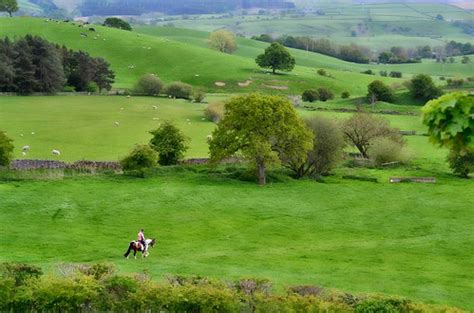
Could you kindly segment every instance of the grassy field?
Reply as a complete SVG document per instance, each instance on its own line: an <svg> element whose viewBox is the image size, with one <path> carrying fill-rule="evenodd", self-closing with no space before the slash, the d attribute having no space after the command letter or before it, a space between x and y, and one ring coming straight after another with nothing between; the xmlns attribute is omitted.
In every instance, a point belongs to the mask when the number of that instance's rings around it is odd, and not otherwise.
<svg viewBox="0 0 474 313"><path fill-rule="evenodd" d="M271 279L278 289L291 284L313 284L355 292L380 292L409 297L413 299L474 309L472 294L474 277L470 270L474 265L472 250L474 239L472 230L474 201L472 195L473 183L437 172L437 185L402 184L392 185L385 182L388 175L401 175L400 170L376 171L385 178L380 184L341 180L338 174L323 183L308 181L275 182L262 189L252 183L240 182L218 174L195 173L199 168L163 170L155 178L137 179L115 176L70 178L58 181L0 182L0 217L0 261L32 262L54 272L58 263L107 261L116 263L123 273L147 270L154 279L162 279L164 274L204 275L219 278L259 277ZM129 241L135 237L138 227L144 227L147 236L158 238L158 245L147 260L123 260L122 255Z"/></svg>
<svg viewBox="0 0 474 313"><path fill-rule="evenodd" d="M40 97L4 97L0 103L0 125L15 141L15 157L22 158L59 159L69 161L84 159L101 160L117 160L127 154L135 144L148 142L151 137L148 132L158 127L162 120L173 120L190 139L190 148L186 157L206 157L208 153L206 138L213 130L214 124L204 118L204 110L207 104L197 104L182 100L173 100L165 98L110 96L42 96ZM412 152L415 159L444 164L446 152L433 146L424 135L426 128L422 125L420 115L385 115L391 122L393 126L405 130L416 130L419 136L407 138L409 148ZM322 112L299 109L301 116L307 117L317 114L324 114L339 119L350 117L350 113ZM210 102L222 102L230 96L211 95L206 100ZM374 109L379 110L395 110L396 105L380 104ZM409 106L398 106L404 111L419 112L419 107ZM21 156L21 148L25 145L30 145L32 150L25 156ZM52 157L51 152L54 148L61 151L61 157ZM338 105L336 100L334 107L348 107L352 104ZM114 122L119 122L119 127L114 126ZM330 102L325 107L332 107ZM158 110L152 107L158 105Z"/></svg>
<svg viewBox="0 0 474 313"><path fill-rule="evenodd" d="M364 45L377 50L386 49L388 45L396 45L409 48L415 45L425 45L438 46L449 40L473 42L473 37L463 33L461 29L453 25L453 21L461 20L470 21L473 16L472 12L451 5L426 3L417 4L389 3L357 4L350 2L330 2L322 3L318 1L317 4L301 5L300 8L316 10L325 14L316 14L309 11L284 14L236 15L231 17L227 16L206 15L190 17L172 17L172 20L159 21L155 24L161 26L171 23L175 26L198 30L211 31L220 28L227 28L237 33L247 36L257 35L265 33L275 36L287 34L298 36L308 36L316 38L329 38L333 41L340 44L355 43ZM445 20L435 20L438 13L443 16ZM356 31L356 37L352 36L352 31Z"/></svg>
<svg viewBox="0 0 474 313"><path fill-rule="evenodd" d="M468 77L474 72L474 63L461 64L459 60L453 64L438 64L432 61L425 61L421 64L384 66L378 65L362 65L346 62L319 54L295 50L291 50L297 61L298 66L290 74L278 75L269 75L257 67L253 59L265 49L267 44L247 39L239 39L239 49L235 55L222 54L208 48L207 41L208 33L191 31L165 27L148 28L139 28L140 33L123 31L94 25L95 33L68 23L47 22L43 19L25 18L0 18L0 36L9 36L13 38L29 33L42 36L53 42L66 45L70 48L84 50L95 56L103 57L111 63L111 67L116 73L115 88L132 88L139 76L148 73L156 73L166 82L181 80L208 92L227 92L236 93L258 91L281 94L299 94L306 89L322 86L330 88L337 94L347 90L353 95L363 96L366 92L366 86L375 79L380 79L390 84L403 82L403 80L360 74L363 70L372 69L378 73L381 69L402 71L406 78L418 73L426 73L437 76ZM332 77L325 77L315 74L318 68L325 68L329 70ZM239 87L237 82L253 81L248 87ZM226 87L216 87L215 82L226 82ZM83 32L88 34L87 38L80 37Z"/></svg>

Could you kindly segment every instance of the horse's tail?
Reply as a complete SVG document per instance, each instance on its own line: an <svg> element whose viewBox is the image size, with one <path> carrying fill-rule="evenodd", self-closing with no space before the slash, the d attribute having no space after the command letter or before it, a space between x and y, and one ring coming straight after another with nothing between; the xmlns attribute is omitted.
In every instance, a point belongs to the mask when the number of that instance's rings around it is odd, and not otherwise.
<svg viewBox="0 0 474 313"><path fill-rule="evenodd" d="M132 240L130 243L127 251L124 255L124 257L128 257L128 256L133 248L134 243Z"/></svg>

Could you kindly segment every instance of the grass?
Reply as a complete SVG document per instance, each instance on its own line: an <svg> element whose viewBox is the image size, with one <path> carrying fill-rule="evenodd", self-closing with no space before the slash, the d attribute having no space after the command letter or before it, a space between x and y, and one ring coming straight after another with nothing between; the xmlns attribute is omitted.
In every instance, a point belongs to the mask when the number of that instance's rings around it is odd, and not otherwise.
<svg viewBox="0 0 474 313"><path fill-rule="evenodd" d="M203 120L205 104L197 104L182 100L174 100L165 98L110 96L38 96L33 97L4 97L0 103L0 125L15 142L15 158L56 159L71 161L84 159L97 160L117 160L123 157L137 144L148 142L151 136L148 132L158 127L159 123L164 120L172 120L190 139L187 157L208 157L207 137L216 125L207 120ZM426 133L426 129L422 124L418 106L402 106L380 103L376 105L375 110L395 110L399 107L400 111L416 113L418 115L383 115L391 121L392 126L405 130L416 130L418 136L408 138L408 148L412 150L415 159L444 164L446 151L435 147L422 134ZM302 108L298 111L304 117L320 114L340 119L348 118L351 113L324 112L310 110ZM337 100L322 104L318 102L315 106L322 106L328 108L356 108L350 100ZM210 102L223 102L230 95L210 95L206 100ZM21 156L21 147L29 144L32 150L25 156ZM59 158L51 155L53 148L62 151ZM113 124L119 122L118 128ZM152 107L158 105L158 110Z"/></svg>
<svg viewBox="0 0 474 313"><path fill-rule="evenodd" d="M202 275L220 278L258 277L271 279L278 289L291 284L314 284L355 292L380 292L405 296L422 301L453 305L474 310L472 295L474 277L469 269L474 265L472 250L474 239L471 227L474 222L471 209L474 205L472 194L466 192L473 187L472 181L457 179L437 171L437 185L407 184L390 185L385 178L382 183L358 182L340 179L339 174L321 183L309 181L289 181L271 184L264 188L248 183L233 180L217 174L206 174L205 168L163 169L154 178L138 179L115 176L79 177L55 181L4 182L0 184L0 195L2 223L0 230L0 261L32 262L54 272L58 263L113 261L123 273L146 271L159 281L165 274ZM122 254L139 227L144 227L147 235L158 238L158 245L147 260L123 260ZM377 171L379 176L398 175L406 170Z"/></svg>

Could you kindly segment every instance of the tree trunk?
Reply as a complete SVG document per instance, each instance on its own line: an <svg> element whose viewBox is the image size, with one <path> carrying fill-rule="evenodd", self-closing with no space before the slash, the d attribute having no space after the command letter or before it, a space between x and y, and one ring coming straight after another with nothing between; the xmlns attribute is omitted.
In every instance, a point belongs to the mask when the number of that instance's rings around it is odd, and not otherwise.
<svg viewBox="0 0 474 313"><path fill-rule="evenodd" d="M266 185L265 165L263 160L257 160L257 161L258 181L259 185Z"/></svg>
<svg viewBox="0 0 474 313"><path fill-rule="evenodd" d="M277 73L276 72L276 69L274 68L272 68L273 74Z"/></svg>
<svg viewBox="0 0 474 313"><path fill-rule="evenodd" d="M10 11L8 11L10 17L12 17L12 12Z"/></svg>

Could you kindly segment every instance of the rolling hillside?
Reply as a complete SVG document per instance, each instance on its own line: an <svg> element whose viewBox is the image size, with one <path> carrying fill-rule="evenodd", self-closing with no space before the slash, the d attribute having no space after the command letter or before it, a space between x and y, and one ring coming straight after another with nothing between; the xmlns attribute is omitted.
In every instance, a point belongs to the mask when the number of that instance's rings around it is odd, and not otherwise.
<svg viewBox="0 0 474 313"><path fill-rule="evenodd" d="M27 18L1 18L0 23L0 36L16 37L30 33L41 36L51 41L76 50L80 49L88 52L94 56L101 56L110 62L117 75L114 88L131 88L139 76L148 73L156 73L166 82L180 80L191 84L209 92L246 92L258 90L266 90L273 93L285 93L300 94L304 89L325 86L329 87L337 94L347 89L352 95L365 95L366 87L375 77L364 75L357 72L351 73L345 67L346 62L313 53L308 55L306 61L300 51L293 51L297 57L297 63L306 66L297 66L293 73L273 76L261 70L255 65L254 57L265 48L266 44L246 40L249 47L242 50L241 55L231 55L219 53L208 48L203 44L199 45L194 42L179 41L159 36L153 36L93 25L95 32L77 26L71 23L49 22L43 19ZM331 77L316 76L316 66L332 68ZM247 87L239 87L237 83L248 80L253 82ZM214 82L226 82L226 87L216 87ZM395 79L383 78L389 82L395 82ZM86 33L88 37L82 37L80 33Z"/></svg>

